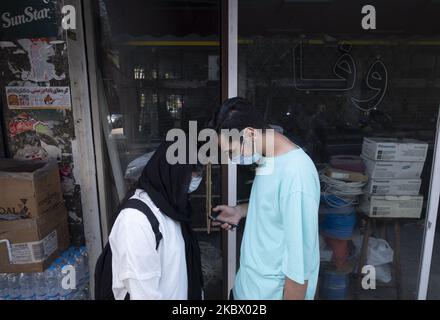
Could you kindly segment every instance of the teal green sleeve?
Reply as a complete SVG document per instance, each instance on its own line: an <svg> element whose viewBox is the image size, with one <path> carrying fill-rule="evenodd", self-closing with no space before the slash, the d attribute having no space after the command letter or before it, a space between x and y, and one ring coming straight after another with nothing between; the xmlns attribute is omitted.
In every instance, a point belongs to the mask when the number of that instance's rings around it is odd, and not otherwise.
<svg viewBox="0 0 440 320"><path fill-rule="evenodd" d="M284 253L282 265L282 272L290 279L300 284L304 284L305 280L308 280L310 276L319 260L319 252L317 256L317 248L319 251L318 222L318 216L319 202L313 197L300 191L297 191L280 197L280 208L282 219L285 245L284 246Z"/></svg>

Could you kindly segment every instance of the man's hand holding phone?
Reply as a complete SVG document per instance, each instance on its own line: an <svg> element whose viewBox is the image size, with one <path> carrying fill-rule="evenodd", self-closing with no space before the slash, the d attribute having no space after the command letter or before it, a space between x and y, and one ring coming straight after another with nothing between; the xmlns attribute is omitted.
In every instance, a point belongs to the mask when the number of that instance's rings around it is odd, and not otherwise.
<svg viewBox="0 0 440 320"><path fill-rule="evenodd" d="M213 208L213 213L218 213L218 215L213 217L212 226L220 226L226 230L230 230L239 224L239 221L246 215L247 211L247 204L245 207L241 205L233 207L225 205L219 205Z"/></svg>

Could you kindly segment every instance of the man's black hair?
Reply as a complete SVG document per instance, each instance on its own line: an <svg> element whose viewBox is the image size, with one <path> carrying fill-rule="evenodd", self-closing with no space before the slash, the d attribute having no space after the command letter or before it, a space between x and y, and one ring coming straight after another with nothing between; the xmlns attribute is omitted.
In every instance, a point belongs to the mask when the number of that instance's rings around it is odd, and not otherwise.
<svg viewBox="0 0 440 320"><path fill-rule="evenodd" d="M235 97L226 100L217 110L211 119L208 125L209 127L214 129L218 132L222 129L237 129L240 131L248 127L259 129L266 129L267 126L262 116L256 108L246 100L240 97Z"/></svg>

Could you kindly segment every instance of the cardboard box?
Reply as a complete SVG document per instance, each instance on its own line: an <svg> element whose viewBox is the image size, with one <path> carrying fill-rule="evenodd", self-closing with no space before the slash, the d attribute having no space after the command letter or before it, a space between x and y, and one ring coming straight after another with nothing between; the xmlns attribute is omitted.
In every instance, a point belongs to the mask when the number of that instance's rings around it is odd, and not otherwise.
<svg viewBox="0 0 440 320"><path fill-rule="evenodd" d="M329 177L335 179L351 182L364 182L368 181L368 176L365 175L361 173L357 172L350 171L338 169L331 167L327 167L325 171L325 174Z"/></svg>
<svg viewBox="0 0 440 320"><path fill-rule="evenodd" d="M420 190L421 183L421 179L370 179L370 180L365 188L365 192L370 194L383 195L418 195Z"/></svg>
<svg viewBox="0 0 440 320"><path fill-rule="evenodd" d="M0 160L0 184L2 187L0 194L0 214L12 214L34 218L40 217L56 208L63 200L58 166L55 161L46 162L38 161L20 161L9 159Z"/></svg>
<svg viewBox="0 0 440 320"><path fill-rule="evenodd" d="M9 246L4 242L0 242L0 273L43 272L69 245L69 236L67 220L67 212L63 203L58 206L58 207L39 218L31 218L8 221L0 221L0 240L8 240Z"/></svg>
<svg viewBox="0 0 440 320"><path fill-rule="evenodd" d="M362 155L372 160L393 161L424 162L427 156L428 144L424 142L413 139L382 138L381 138L363 138Z"/></svg>
<svg viewBox="0 0 440 320"><path fill-rule="evenodd" d="M420 218L423 205L423 196L402 196L364 195L361 200L360 207L361 211L371 217L394 218Z"/></svg>
<svg viewBox="0 0 440 320"><path fill-rule="evenodd" d="M363 157L364 162L366 167L366 172L370 179L419 179L421 176L423 170L424 162L413 162L391 161L376 161Z"/></svg>

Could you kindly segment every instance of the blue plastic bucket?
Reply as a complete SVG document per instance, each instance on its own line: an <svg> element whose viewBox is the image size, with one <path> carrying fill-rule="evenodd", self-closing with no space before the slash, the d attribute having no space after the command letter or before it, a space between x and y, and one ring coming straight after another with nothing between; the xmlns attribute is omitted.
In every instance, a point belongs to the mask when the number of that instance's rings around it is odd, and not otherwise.
<svg viewBox="0 0 440 320"><path fill-rule="evenodd" d="M324 271L322 278L322 282L320 286L320 295L322 299L331 300L343 300L347 298L349 290L349 274L338 273L330 271Z"/></svg>

